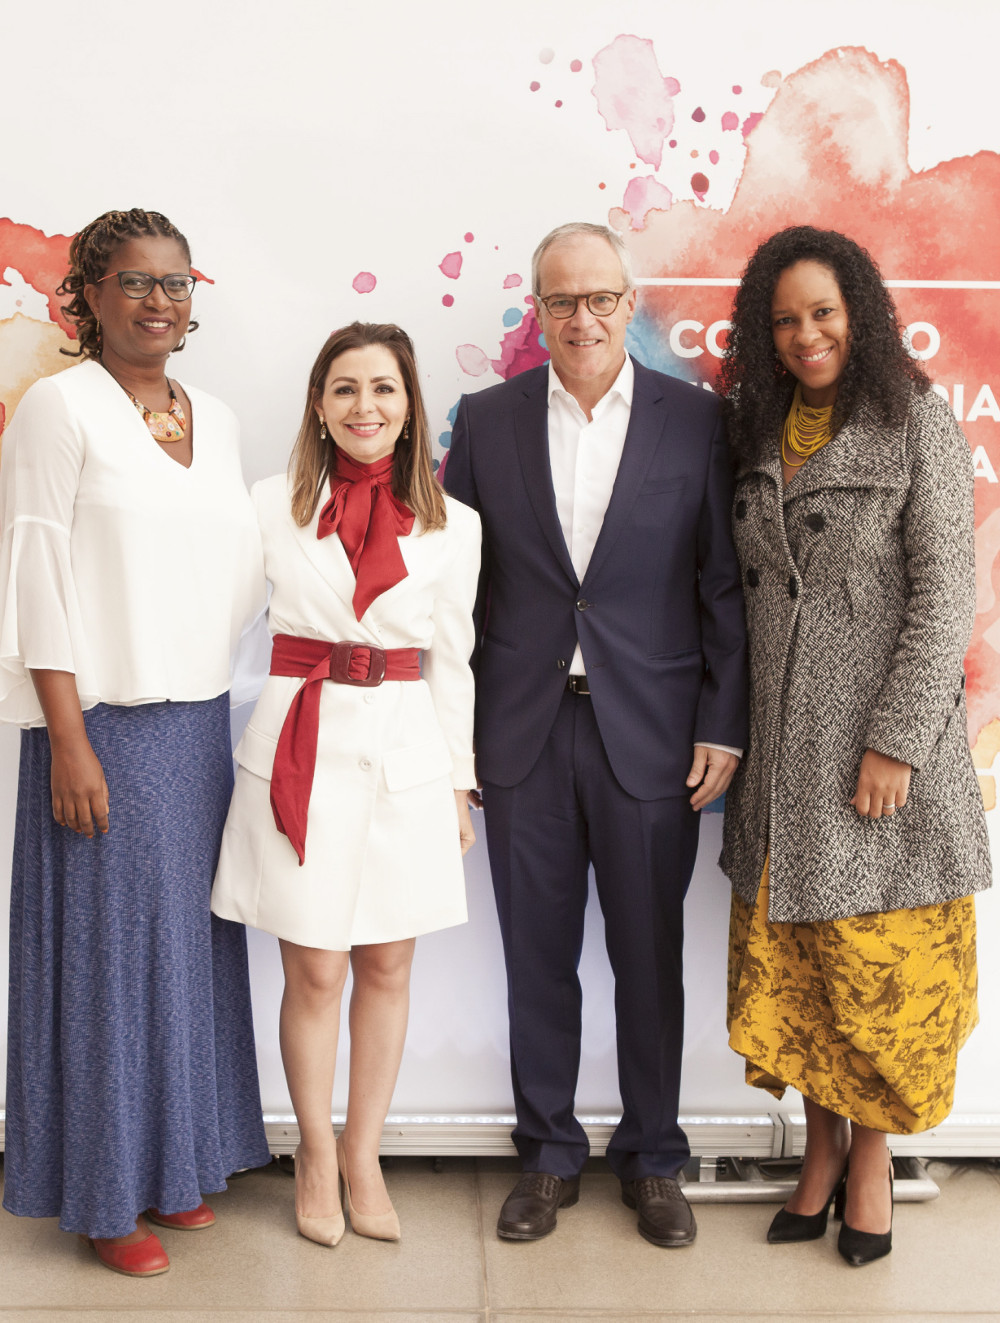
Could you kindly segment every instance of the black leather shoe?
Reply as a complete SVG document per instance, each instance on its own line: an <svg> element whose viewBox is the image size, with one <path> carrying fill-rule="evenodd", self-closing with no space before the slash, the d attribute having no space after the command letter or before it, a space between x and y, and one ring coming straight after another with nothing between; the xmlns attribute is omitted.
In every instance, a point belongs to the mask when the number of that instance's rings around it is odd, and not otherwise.
<svg viewBox="0 0 1000 1323"><path fill-rule="evenodd" d="M526 1172L503 1203L497 1225L497 1233L500 1238L511 1240L537 1240L555 1229L557 1210L577 1203L579 1196L579 1176L566 1180L552 1174L541 1172Z"/></svg>
<svg viewBox="0 0 1000 1323"><path fill-rule="evenodd" d="M870 1233L851 1227L845 1219L842 1223L838 1239L838 1252L852 1266L864 1266L890 1254L892 1246L892 1225L894 1181L894 1172L891 1152L889 1158L890 1214L890 1230L886 1233Z"/></svg>
<svg viewBox="0 0 1000 1323"><path fill-rule="evenodd" d="M638 1232L650 1243L663 1247L679 1247L691 1245L695 1240L697 1228L692 1210L675 1179L657 1176L645 1176L632 1181L622 1181L622 1201L626 1206L639 1211Z"/></svg>

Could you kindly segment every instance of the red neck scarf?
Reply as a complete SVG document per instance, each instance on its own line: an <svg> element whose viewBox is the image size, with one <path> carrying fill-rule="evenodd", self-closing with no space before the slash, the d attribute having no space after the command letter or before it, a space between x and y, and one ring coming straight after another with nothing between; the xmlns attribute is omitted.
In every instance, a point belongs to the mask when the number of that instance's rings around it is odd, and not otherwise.
<svg viewBox="0 0 1000 1323"><path fill-rule="evenodd" d="M391 492L393 454L370 464L357 463L337 446L334 469L330 479L331 495L320 513L317 534L319 540L337 531L357 580L353 603L356 618L360 620L376 598L407 576L408 572L397 539L410 533L415 517L412 511Z"/></svg>

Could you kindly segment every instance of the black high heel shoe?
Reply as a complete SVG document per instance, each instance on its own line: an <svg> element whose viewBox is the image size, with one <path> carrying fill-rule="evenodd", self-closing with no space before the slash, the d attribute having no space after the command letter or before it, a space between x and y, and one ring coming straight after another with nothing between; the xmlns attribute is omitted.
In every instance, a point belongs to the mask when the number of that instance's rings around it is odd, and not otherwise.
<svg viewBox="0 0 1000 1323"><path fill-rule="evenodd" d="M892 1246L893 1182L893 1166L891 1152L889 1158L890 1204L890 1230L886 1233L869 1233L850 1227L846 1220L842 1223L838 1240L838 1251L850 1266L863 1266L889 1254Z"/></svg>
<svg viewBox="0 0 1000 1323"><path fill-rule="evenodd" d="M767 1241L772 1244L804 1242L821 1238L826 1232L830 1206L833 1205L835 1219L842 1219L846 1194L847 1164L821 1210L814 1215L803 1215L790 1212L783 1207L777 1212L768 1230Z"/></svg>

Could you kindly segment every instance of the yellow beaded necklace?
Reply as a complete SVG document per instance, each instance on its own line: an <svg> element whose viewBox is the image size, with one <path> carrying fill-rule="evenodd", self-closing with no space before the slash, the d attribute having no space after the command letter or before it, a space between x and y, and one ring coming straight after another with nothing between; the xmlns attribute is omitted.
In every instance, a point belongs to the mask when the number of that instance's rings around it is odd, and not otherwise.
<svg viewBox="0 0 1000 1323"><path fill-rule="evenodd" d="M833 406L818 409L805 405L802 400L800 386L796 385L790 410L784 425L781 442L782 461L790 468L800 468L808 459L829 442L833 434L831 425Z"/></svg>

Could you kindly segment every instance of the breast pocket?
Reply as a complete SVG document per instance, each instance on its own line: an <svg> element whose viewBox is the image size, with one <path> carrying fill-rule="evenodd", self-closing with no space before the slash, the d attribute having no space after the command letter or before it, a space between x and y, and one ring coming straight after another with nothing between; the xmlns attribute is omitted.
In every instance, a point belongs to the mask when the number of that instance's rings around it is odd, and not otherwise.
<svg viewBox="0 0 1000 1323"><path fill-rule="evenodd" d="M682 494L687 481L685 475L668 478L650 479L640 487L633 506L632 523L639 526L663 526L669 517L669 513Z"/></svg>

